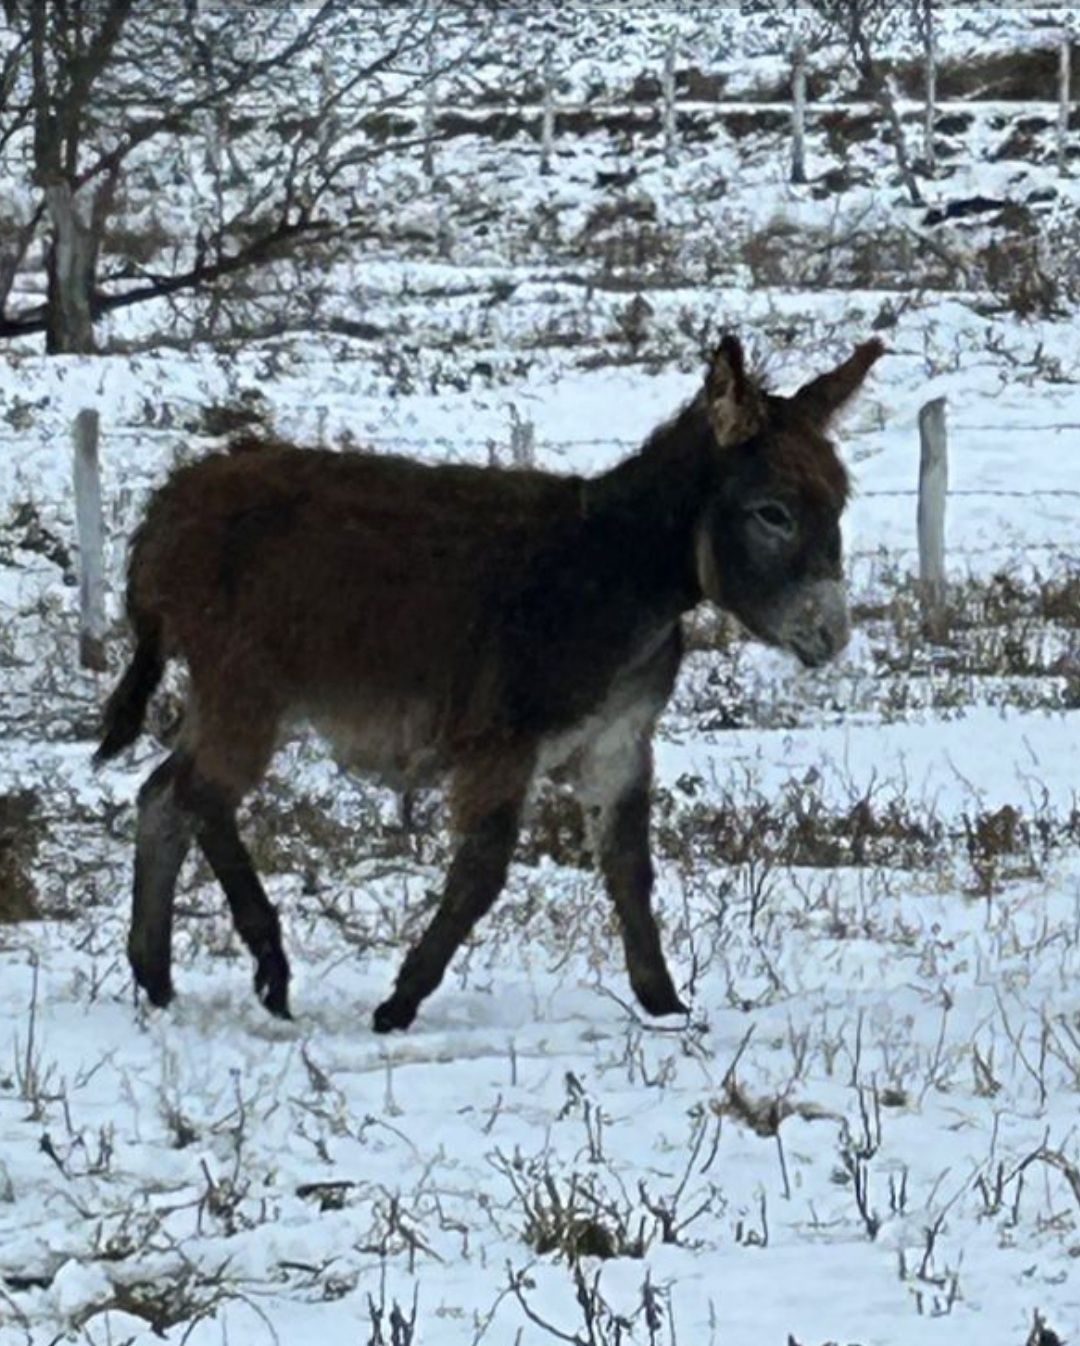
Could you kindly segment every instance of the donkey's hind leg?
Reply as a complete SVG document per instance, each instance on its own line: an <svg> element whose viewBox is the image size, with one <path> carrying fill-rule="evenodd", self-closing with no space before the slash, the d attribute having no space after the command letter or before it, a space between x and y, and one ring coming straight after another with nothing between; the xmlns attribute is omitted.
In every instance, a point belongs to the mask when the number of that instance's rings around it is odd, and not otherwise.
<svg viewBox="0 0 1080 1346"><path fill-rule="evenodd" d="M419 941L408 953L397 978L393 995L374 1010L373 1027L377 1033L409 1027L421 1002L439 985L452 957L502 891L518 835L522 807L532 772L533 756L531 749L473 763L455 773L450 800L457 843L438 910Z"/></svg>
<svg viewBox="0 0 1080 1346"><path fill-rule="evenodd" d="M127 946L129 961L136 980L154 1005L164 1006L172 999L171 945L176 878L192 842L191 822L177 798L177 780L185 762L180 753L174 753L155 769L139 791L132 920Z"/></svg>
<svg viewBox="0 0 1080 1346"><path fill-rule="evenodd" d="M236 825L236 811L242 798L259 783L274 752L279 711L272 689L263 682L243 676L246 670L223 659L216 665L213 680L200 679L196 689L196 713L190 717L190 763L178 785L181 801L191 817L195 839L225 894L235 928L256 961L254 984L257 997L270 1012L281 1018L290 1018L288 1003L289 968L282 946L279 917L263 888Z"/></svg>

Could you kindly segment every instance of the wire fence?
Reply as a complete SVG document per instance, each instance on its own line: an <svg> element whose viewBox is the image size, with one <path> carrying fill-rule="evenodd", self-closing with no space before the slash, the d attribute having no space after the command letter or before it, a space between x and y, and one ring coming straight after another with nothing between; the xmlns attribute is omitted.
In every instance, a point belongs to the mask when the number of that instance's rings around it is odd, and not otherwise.
<svg viewBox="0 0 1080 1346"><path fill-rule="evenodd" d="M448 435L368 434L359 435L356 449L429 455L440 453L478 457L510 443L514 419L510 416L505 434L493 433L485 437ZM628 454L640 449L645 439L611 436L564 438L544 435L533 429L533 441L538 452L565 458L586 450ZM181 427L125 423L104 424L102 439L128 441L164 440L178 447L188 444L209 446L221 442L219 438ZM1080 489L1051 485L1033 487L949 487L948 499L1034 499L1053 498L1080 499ZM857 488L857 499L916 499L920 493L918 485L909 487ZM1043 433L1080 430L1080 423L1008 426L1010 433ZM42 441L43 434L0 431L0 444L17 445L25 449ZM1004 427L979 424L952 423L953 434L999 431ZM878 430L846 431L845 440L878 436ZM66 447L66 439L50 435L50 442Z"/></svg>
<svg viewBox="0 0 1080 1346"><path fill-rule="evenodd" d="M943 398L925 406L919 417L923 451L919 458L918 486L871 488L858 492L857 499L917 501L910 515L910 541L905 527L897 538L895 517L882 544L848 549L848 564L864 574L917 571L927 622L946 600L949 579L989 559L1006 568L1023 561L1070 567L1080 565L1080 510L1075 537L1039 538L1027 538L1004 527L1000 542L946 546L945 513L948 500L1080 500L1080 488L1028 485L948 488L948 450ZM103 491L97 454L84 455L82 491L80 496L79 424L89 413L83 412L75 419L75 499L81 507L72 510L79 583L80 661L86 668L103 668L104 596L122 561L123 540L156 472L141 473L137 483L125 477L123 462L110 492ZM637 440L613 436L538 439L534 426L511 405L505 433L486 436L377 434L365 437L365 448L421 454L445 461L475 459L480 455L504 468L537 467L543 451L567 459L583 449L623 458L640 446ZM108 442L121 440L200 448L222 443L221 438L182 426L118 422L105 427L103 459L108 462ZM70 441L58 415L42 418L31 433L23 429L0 433L0 441L27 449L31 444L66 458ZM928 439L925 412L937 409L936 430ZM41 550L42 541L56 542L44 530L30 550ZM0 608L14 613L21 605L0 600ZM979 426L959 424L953 430L979 432ZM1026 429L1045 433L1051 426L1033 426ZM9 512L19 504L13 496L7 501ZM96 607L87 596L97 595Z"/></svg>

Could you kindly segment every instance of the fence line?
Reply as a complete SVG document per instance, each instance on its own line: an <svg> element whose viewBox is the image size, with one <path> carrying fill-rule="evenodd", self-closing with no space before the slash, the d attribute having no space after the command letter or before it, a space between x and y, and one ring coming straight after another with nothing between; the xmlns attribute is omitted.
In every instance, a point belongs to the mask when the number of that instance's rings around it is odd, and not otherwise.
<svg viewBox="0 0 1080 1346"><path fill-rule="evenodd" d="M362 437L362 445L383 449L465 449L487 454L493 446L507 445L513 462L520 462L527 456L534 459L538 450L611 449L633 451L641 447L645 437L634 439L615 437L560 439L538 435L533 424L511 407L506 435L495 433L483 438L445 436L435 437L372 435ZM1036 487L1014 489L996 487L948 488L949 499L984 498L1036 499L1047 497L1080 498L1080 488ZM108 426L107 437L113 440L165 439L178 444L219 438L173 427L120 425ZM855 499L915 499L919 493L917 486L888 488L856 488ZM35 438L29 434L0 434L0 442L25 445ZM1080 429L1080 425L1009 427L1032 432L1053 429ZM969 431L1001 428L954 424L953 431ZM879 433L867 430L866 435Z"/></svg>
<svg viewBox="0 0 1080 1346"><path fill-rule="evenodd" d="M480 438L451 435L422 436L373 434L363 436L363 443L371 446L424 447L455 447L485 449L496 435ZM142 426L132 423L110 424L109 438L132 438L159 437L185 441L216 438L203 432L175 426L148 425ZM635 449L641 447L647 437L647 431L637 438L611 436L566 439L537 434L538 444L559 448L602 447ZM984 432L1035 433L1080 431L1080 423L1013 425L968 424L952 422L952 430L964 433ZM23 432L0 432L0 443L28 445L36 436ZM879 436L882 432L877 427L863 430L847 429L843 436L845 442ZM913 493L909 490L889 493ZM1070 494L1067 489L1060 494Z"/></svg>
<svg viewBox="0 0 1080 1346"><path fill-rule="evenodd" d="M541 118L540 174L549 175L552 171L557 114L602 113L616 111L620 116L639 109L650 126L658 121L664 144L664 163L669 169L675 166L679 142L678 112L711 112L716 115L782 110L789 115L792 156L789 178L792 183L805 182L804 143L806 116L846 108L857 115L870 111L876 115L887 114L899 136L901 118L911 111L922 111L928 164L934 168L934 124L943 111L958 108L969 111L974 101L958 100L936 101L937 55L932 25L927 32L924 54L924 97L902 100L890 91L886 99L847 103L809 103L806 98L807 54L805 43L797 37L788 55L791 63L791 97L782 102L679 100L676 75L677 38L673 31L665 45L659 76L658 100L638 103L555 103L554 42L546 42L541 61L542 103L538 112ZM1071 108L1070 65L1072 35L1068 26L1037 35L1033 48L1056 48L1058 55L1058 99L1024 100L1027 107L1043 102L1057 107L1056 156L1059 177L1067 175L1069 125ZM510 111L494 111L495 115L526 117L535 105L522 102L509 105ZM479 117L493 115L493 106L474 107L469 110Z"/></svg>
<svg viewBox="0 0 1080 1346"><path fill-rule="evenodd" d="M865 491L862 498L919 498L916 519L917 546L849 552L849 561L882 560L917 551L923 606L923 629L928 638L935 639L947 585L944 521L948 496L974 498L1080 498L1080 489L1029 488L1015 491L995 488L949 491L945 426L945 398L937 398L921 407L919 419L921 445L919 487ZM80 661L84 667L101 671L108 667L105 646L105 529L100 485L99 418L96 410L84 409L78 413L73 424L75 517L78 537L80 593ZM536 427L511 404L508 437L509 460L514 469L536 466ZM1057 543L1022 542L1000 546L954 549L954 556L1009 555L1021 547L1025 555L1041 552L1073 557L1072 549ZM490 463L498 463L498 445L507 441L493 436L483 441ZM610 446L624 441L602 440L561 442L564 448L574 443ZM152 432L151 427L124 427L133 437ZM156 429L176 440L184 438L184 431Z"/></svg>
<svg viewBox="0 0 1080 1346"><path fill-rule="evenodd" d="M1073 545L1056 542L1034 542L1018 538L1014 543L990 545L981 547L969 546L951 547L948 554L955 557L980 557L994 555L1021 558L1032 552L1040 552L1058 554L1080 564L1080 554ZM883 546L876 548L845 550L845 562L877 559L883 562L900 555L918 555L917 542L912 544Z"/></svg>
<svg viewBox="0 0 1080 1346"><path fill-rule="evenodd" d="M1004 99L982 98L939 100L935 106L938 113L972 111L989 115L1012 112L1019 116L1027 109L1058 110L1059 98ZM676 93L676 110L686 112L741 114L754 112L789 113L792 102L785 100L679 98ZM494 116L524 116L543 118L544 102L524 101L501 103L444 103L435 116L449 114L485 121ZM554 115L590 113L611 114L640 113L642 117L656 119L657 109L653 102L605 100L591 101L560 101L553 105ZM870 100L839 98L833 101L807 100L804 107L807 115L824 115L845 112L861 115L877 111L879 106ZM272 116L278 110L270 104L262 107L237 104L233 109L234 118ZM425 102L395 103L392 114L423 121ZM340 112L378 117L386 114L378 104L343 104L337 105ZM895 101L901 115L917 113L924 107L923 99L900 96Z"/></svg>
<svg viewBox="0 0 1080 1346"><path fill-rule="evenodd" d="M948 498L978 497L1001 498L1040 498L1045 496L1060 497L1080 497L1080 489L1047 487L1016 490L1001 488L976 488L948 489ZM912 498L919 496L919 488L903 488L872 490L855 489L855 499L903 497Z"/></svg>
<svg viewBox="0 0 1080 1346"><path fill-rule="evenodd" d="M468 88L456 93L444 74L436 74L435 82L440 95L435 102L435 115L474 117L482 122L493 116L527 116L540 119L544 108L543 98L516 99L508 93L503 101L481 101L483 93ZM617 91L591 100L581 92L554 101L555 115L595 112L620 114L636 112L655 118L662 111L663 87L659 76L655 98L636 97ZM339 129L343 120L353 119L361 131L363 118L399 118L422 124L428 95L426 82L421 90L388 106L384 103L345 99L335 102L333 114ZM1011 111L1021 116L1028 107L1056 113L1060 105L1059 95L1049 94L1042 97L1007 98L983 97L953 97L938 100L934 106L939 114L969 110L990 114ZM764 98L729 96L713 98L680 94L676 84L675 101L676 111L741 113L758 111L788 113L791 109L791 98ZM879 109L872 99L845 96L842 92L830 100L806 98L805 112L814 115L849 111L861 115ZM280 116L281 104L265 101L237 99L228 110L233 121ZM895 101L900 113L910 115L924 110L924 97L900 94ZM152 117L157 104L127 103L126 110L133 119ZM298 116L319 116L320 103L294 103L291 110ZM659 69L662 77L666 46L660 56ZM1044 49L1058 52L1060 47L1048 42ZM542 70L542 52L536 68Z"/></svg>

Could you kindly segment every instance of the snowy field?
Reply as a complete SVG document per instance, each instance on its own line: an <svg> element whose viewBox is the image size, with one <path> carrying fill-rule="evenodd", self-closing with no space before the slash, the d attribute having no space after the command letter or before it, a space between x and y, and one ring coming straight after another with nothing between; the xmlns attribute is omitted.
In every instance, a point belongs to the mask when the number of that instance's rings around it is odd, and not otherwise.
<svg viewBox="0 0 1080 1346"><path fill-rule="evenodd" d="M28 344L0 360L0 841L6 800L32 798L34 919L0 923L0 1346L308 1343L336 1346L925 1346L1048 1346L1080 1339L1080 673L1080 364L1074 315L1023 318L946 287L761 282L741 260L713 275L695 219L711 220L718 244L781 219L809 230L886 229L899 193L856 184L839 202L785 186L781 136L690 146L672 170L645 153L636 190L656 201L679 255L641 285L583 284L591 262L574 244L603 194L594 177L638 152L584 136L553 179L538 179L532 141L463 143L448 218L472 191L506 215L487 235L463 212L450 259L385 236L329 276L327 305L381 329L373 341L315 331L223 348L155 345L153 305L102 325L121 349L93 357L43 357ZM202 863L185 870L178 902L174 1006L160 1013L136 1002L124 954L136 790L163 752L178 675L132 754L91 772L98 711L127 652L119 599L127 538L151 489L176 462L212 449L204 408L256 404L296 439L509 465L512 423L532 425L538 466L592 472L618 461L699 387L701 331L736 326L785 392L878 330L889 348L838 436L857 487L844 524L856 631L835 667L808 673L726 631L702 626L659 734L653 835L666 948L691 1013L687 1025L644 1021L631 1003L612 915L555 793L538 798L505 894L407 1033L376 1038L369 1024L443 879L448 845L437 798L424 796L405 830L394 794L340 773L312 738L285 748L243 826L282 922L294 973L293 1024L270 1020L251 995L249 963ZM78 670L70 422L86 405L100 409L110 592L109 677ZM914 582L919 407L941 395L949 401L948 628L935 646L922 637ZM927 184L928 195L1060 188L1054 222L1076 207L1076 179L1059 183L1046 159L1002 165L988 116L975 122L956 178ZM648 25L602 60L580 32L566 37L568 83L580 93L600 66L614 88L654 59L658 35ZM986 41L1015 41L1014 20L965 27L951 16L946 35L958 60ZM401 228L431 205L405 202L415 162L381 159L377 190L402 193ZM525 227L544 202L562 221L553 240ZM874 140L852 153L886 177L889 148ZM749 43L748 71L764 80L776 63ZM733 185L723 204L708 201L717 174Z"/></svg>

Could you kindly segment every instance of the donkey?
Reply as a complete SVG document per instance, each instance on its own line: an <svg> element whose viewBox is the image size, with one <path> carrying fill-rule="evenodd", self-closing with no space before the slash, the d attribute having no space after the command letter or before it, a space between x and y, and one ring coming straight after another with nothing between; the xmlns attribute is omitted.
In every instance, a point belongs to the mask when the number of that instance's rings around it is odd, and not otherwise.
<svg viewBox="0 0 1080 1346"><path fill-rule="evenodd" d="M136 981L158 1007L171 1000L171 939L175 882L193 839L224 890L236 928L256 961L255 992L270 1012L287 1019L289 972L276 915L237 830L236 808L264 775L282 731L301 720L321 730L346 762L402 788L445 782L455 845L438 911L401 966L393 993L373 1013L376 1032L405 1028L504 885L529 787L538 776L558 771L570 782L594 829L594 854L617 912L631 986L640 1004L653 1016L686 1012L665 962L652 909L649 816L652 734L683 657L680 618L705 598L734 614L751 634L815 667L835 655L849 637L839 527L848 481L826 428L884 350L875 339L788 398L767 391L732 335L714 351L699 393L630 458L596 477L413 462L405 458L298 448L277 441L211 456L176 471L155 495L132 543L126 605L136 639L133 658L106 705L99 763L135 741L168 658L183 658L189 670L189 696L176 748L139 790L129 957Z"/></svg>

